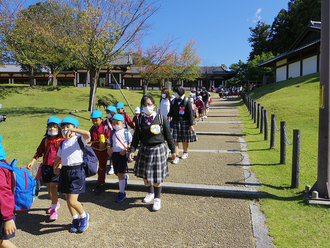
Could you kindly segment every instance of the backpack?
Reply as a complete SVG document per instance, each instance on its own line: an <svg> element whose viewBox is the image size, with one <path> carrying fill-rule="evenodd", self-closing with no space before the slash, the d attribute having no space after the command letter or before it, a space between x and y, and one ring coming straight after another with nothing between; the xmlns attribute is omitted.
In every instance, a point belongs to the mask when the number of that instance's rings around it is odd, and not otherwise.
<svg viewBox="0 0 330 248"><path fill-rule="evenodd" d="M10 165L1 161L0 162L0 166L7 169L11 171L12 179L12 185L11 189L14 196L15 202L15 211L21 211L30 209L34 200L38 193L36 182L34 178L32 177L27 169L19 167L13 167L17 163L17 159L14 159Z"/></svg>
<svg viewBox="0 0 330 248"><path fill-rule="evenodd" d="M83 151L83 167L85 171L86 177L94 176L98 171L98 159L93 150L90 146L86 145L86 146L84 145L81 136L79 139L78 137L78 142L82 151Z"/></svg>

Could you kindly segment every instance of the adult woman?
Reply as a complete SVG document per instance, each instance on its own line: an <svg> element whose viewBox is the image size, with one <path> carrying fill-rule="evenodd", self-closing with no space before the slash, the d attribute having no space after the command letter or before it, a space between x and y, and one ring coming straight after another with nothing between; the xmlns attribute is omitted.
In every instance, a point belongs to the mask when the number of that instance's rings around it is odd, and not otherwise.
<svg viewBox="0 0 330 248"><path fill-rule="evenodd" d="M184 88L180 85L176 85L173 89L174 94L176 95L176 99L174 99L171 103L170 111L168 115L168 121L172 117L171 126L173 130L173 137L175 145L175 153L177 154L176 158L171 162L176 165L179 161L178 152L179 146L179 142L182 142L183 146L183 154L181 158L184 159L188 158L188 143L191 142L197 141L197 137L193 127L194 122L193 121L193 115L192 106L190 102L186 96L185 97L185 92Z"/></svg>
<svg viewBox="0 0 330 248"><path fill-rule="evenodd" d="M170 101L169 90L165 87L164 87L161 92L161 100L160 98L157 110L157 114L160 114L166 117L167 118L170 108Z"/></svg>
<svg viewBox="0 0 330 248"><path fill-rule="evenodd" d="M156 105L153 97L149 95L145 95L141 100L141 104L144 114L138 118L131 145L129 158L132 160L134 159L134 153L140 141L141 141L141 146L135 163L134 172L137 177L143 178L144 183L148 190L148 193L143 201L147 203L154 199L153 210L158 211L161 207L160 195L161 193L161 184L165 178L169 175L167 161L167 149L165 145L165 140L167 141L172 153L172 159L176 158L175 150L175 146L165 117L156 113L154 109Z"/></svg>

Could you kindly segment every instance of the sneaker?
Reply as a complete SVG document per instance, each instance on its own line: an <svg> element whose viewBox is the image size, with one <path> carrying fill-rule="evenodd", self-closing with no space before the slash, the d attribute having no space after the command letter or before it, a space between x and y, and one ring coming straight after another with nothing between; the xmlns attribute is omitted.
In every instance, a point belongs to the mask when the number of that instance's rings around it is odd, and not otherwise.
<svg viewBox="0 0 330 248"><path fill-rule="evenodd" d="M58 200L57 203L55 210L58 210L60 208L60 204ZM52 209L52 205L47 211L48 214L50 214Z"/></svg>
<svg viewBox="0 0 330 248"><path fill-rule="evenodd" d="M125 189L127 186L127 182L129 178L129 177L126 173L125 176Z"/></svg>
<svg viewBox="0 0 330 248"><path fill-rule="evenodd" d="M172 162L172 164L177 164L179 161L179 157L177 155L176 157Z"/></svg>
<svg viewBox="0 0 330 248"><path fill-rule="evenodd" d="M88 227L89 225L89 214L86 213L86 217L82 219L80 219L80 224L79 231L80 233L85 231Z"/></svg>
<svg viewBox="0 0 330 248"><path fill-rule="evenodd" d="M182 157L181 158L183 159L187 159L188 157L188 153L183 153Z"/></svg>
<svg viewBox="0 0 330 248"><path fill-rule="evenodd" d="M58 214L57 210L53 209L50 211L50 216L49 220L52 221L53 221L57 220L58 216Z"/></svg>
<svg viewBox="0 0 330 248"><path fill-rule="evenodd" d="M74 233L78 232L79 224L79 219L73 219L72 224L72 228L71 226L70 232Z"/></svg>
<svg viewBox="0 0 330 248"><path fill-rule="evenodd" d="M144 199L143 200L144 203L148 203L152 200L154 199L154 193L148 193Z"/></svg>
<svg viewBox="0 0 330 248"><path fill-rule="evenodd" d="M125 192L123 193L119 192L117 198L114 200L117 202L122 202L126 197L126 193Z"/></svg>
<svg viewBox="0 0 330 248"><path fill-rule="evenodd" d="M195 121L194 124L197 125L197 121Z"/></svg>
<svg viewBox="0 0 330 248"><path fill-rule="evenodd" d="M206 119L207 117L205 114L204 118Z"/></svg>
<svg viewBox="0 0 330 248"><path fill-rule="evenodd" d="M103 190L103 184L98 184L94 190L92 191L96 194L100 194Z"/></svg>
<svg viewBox="0 0 330 248"><path fill-rule="evenodd" d="M156 198L154 199L153 208L151 208L155 211L158 211L161 207L161 199L160 198Z"/></svg>
<svg viewBox="0 0 330 248"><path fill-rule="evenodd" d="M109 175L115 174L114 173L114 171L113 166L111 166L109 171L108 174Z"/></svg>

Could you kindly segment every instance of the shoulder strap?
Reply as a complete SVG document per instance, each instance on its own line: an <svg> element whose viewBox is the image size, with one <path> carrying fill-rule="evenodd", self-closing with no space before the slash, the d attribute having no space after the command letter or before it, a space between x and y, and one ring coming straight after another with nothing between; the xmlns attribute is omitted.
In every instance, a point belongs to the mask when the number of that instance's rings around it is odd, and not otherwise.
<svg viewBox="0 0 330 248"><path fill-rule="evenodd" d="M118 137L116 134L117 133L114 134L116 138L121 144L124 148L125 150L127 148L123 143ZM127 130L127 129L126 128L126 130Z"/></svg>
<svg viewBox="0 0 330 248"><path fill-rule="evenodd" d="M47 138L46 136L45 141L45 149L47 146L48 136Z"/></svg>
<svg viewBox="0 0 330 248"><path fill-rule="evenodd" d="M82 151L84 149L84 145L82 140L82 136L81 136L79 137L78 138L78 142L81 149Z"/></svg>
<svg viewBox="0 0 330 248"><path fill-rule="evenodd" d="M186 107L188 102L188 98L186 97L185 96L184 103L184 107Z"/></svg>
<svg viewBox="0 0 330 248"><path fill-rule="evenodd" d="M113 139L112 139L115 132L115 131L113 128L110 133L109 140L110 138L110 142L111 148L113 145Z"/></svg>
<svg viewBox="0 0 330 248"><path fill-rule="evenodd" d="M14 169L10 166L12 165L7 164L4 162L0 161L0 167L6 168L7 169L11 171Z"/></svg>

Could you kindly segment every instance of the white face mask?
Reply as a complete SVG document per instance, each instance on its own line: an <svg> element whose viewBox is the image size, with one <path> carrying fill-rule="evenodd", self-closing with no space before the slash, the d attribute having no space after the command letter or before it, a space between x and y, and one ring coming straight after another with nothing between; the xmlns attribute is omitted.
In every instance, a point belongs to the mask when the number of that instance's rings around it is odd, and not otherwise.
<svg viewBox="0 0 330 248"><path fill-rule="evenodd" d="M173 95L174 97L178 97L178 93L176 92L174 92Z"/></svg>
<svg viewBox="0 0 330 248"><path fill-rule="evenodd" d="M162 98L166 98L166 94L161 94Z"/></svg>
<svg viewBox="0 0 330 248"><path fill-rule="evenodd" d="M107 118L111 118L113 116L110 114L106 114Z"/></svg>
<svg viewBox="0 0 330 248"><path fill-rule="evenodd" d="M144 109L143 110L145 114L149 115L153 113L154 107L155 106L147 106L142 108Z"/></svg>
<svg viewBox="0 0 330 248"><path fill-rule="evenodd" d="M49 131L46 133L51 136L55 136L58 135L58 131L53 132Z"/></svg>
<svg viewBox="0 0 330 248"><path fill-rule="evenodd" d="M123 127L119 125L115 125L117 126L113 126L114 129L118 131L119 130Z"/></svg>
<svg viewBox="0 0 330 248"><path fill-rule="evenodd" d="M68 131L66 130L64 131L63 129L62 133L64 136L65 138L66 136Z"/></svg>

